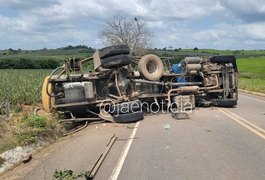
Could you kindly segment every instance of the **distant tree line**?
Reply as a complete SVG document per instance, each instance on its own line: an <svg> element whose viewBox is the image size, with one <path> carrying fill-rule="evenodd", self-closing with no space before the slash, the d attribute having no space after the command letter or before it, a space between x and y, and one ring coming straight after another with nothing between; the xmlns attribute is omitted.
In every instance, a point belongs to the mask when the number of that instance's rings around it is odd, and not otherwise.
<svg viewBox="0 0 265 180"><path fill-rule="evenodd" d="M67 46L62 48L60 48L65 50L74 49L83 49L79 51L83 51L89 53L94 53L95 51L95 49L91 47L89 47L85 45L80 45L74 46L71 45Z"/></svg>
<svg viewBox="0 0 265 180"><path fill-rule="evenodd" d="M0 52L2 55L15 54L25 53L36 52L50 51L61 50L72 50L77 49L79 53L94 53L96 49L92 47L89 47L85 45L79 45L75 46L69 45L68 46L55 49L49 49L45 47L41 49L37 50L24 50L20 49L20 48L16 50L11 48L3 50L0 50Z"/></svg>
<svg viewBox="0 0 265 180"><path fill-rule="evenodd" d="M60 64L59 62L53 59L42 60L38 60L34 61L30 59L21 58L18 60L14 60L6 59L0 60L0 69L53 69L59 66Z"/></svg>

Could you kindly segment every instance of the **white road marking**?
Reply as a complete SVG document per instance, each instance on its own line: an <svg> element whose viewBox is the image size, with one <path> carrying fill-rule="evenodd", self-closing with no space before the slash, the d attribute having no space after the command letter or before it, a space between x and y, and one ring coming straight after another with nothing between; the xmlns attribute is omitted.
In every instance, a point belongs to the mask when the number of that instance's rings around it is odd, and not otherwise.
<svg viewBox="0 0 265 180"><path fill-rule="evenodd" d="M240 96L250 99L261 102L265 103L265 101L254 98L247 96L239 94L239 96Z"/></svg>
<svg viewBox="0 0 265 180"><path fill-rule="evenodd" d="M110 175L109 180L117 180L123 165L127 156L132 143L135 136L140 123L140 121L138 121L135 125L132 133L125 147L124 148L123 152L122 152L120 157L115 167L112 172L111 177Z"/></svg>

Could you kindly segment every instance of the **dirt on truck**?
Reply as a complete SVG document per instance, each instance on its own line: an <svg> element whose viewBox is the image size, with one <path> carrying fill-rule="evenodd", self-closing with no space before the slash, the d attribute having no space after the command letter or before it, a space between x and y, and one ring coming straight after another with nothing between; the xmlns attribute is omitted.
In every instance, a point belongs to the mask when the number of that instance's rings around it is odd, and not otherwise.
<svg viewBox="0 0 265 180"><path fill-rule="evenodd" d="M187 57L177 64L172 64L170 58L161 58L153 54L148 54L141 57L131 56L129 47L125 45L116 45L103 48L96 51L92 57L86 58L81 60L71 59L66 60L63 65L57 68L48 76L44 80L42 91L42 98L43 106L46 111L56 110L60 114L64 121L68 121L72 122L106 120L119 123L128 122L134 122L144 119L144 113L151 113L155 110L166 110L169 112L179 113L183 110L190 110L197 106L214 106L231 107L237 105L238 95L237 81L238 71L235 56L194 57ZM92 71L86 70L86 64L93 61L94 68Z"/></svg>

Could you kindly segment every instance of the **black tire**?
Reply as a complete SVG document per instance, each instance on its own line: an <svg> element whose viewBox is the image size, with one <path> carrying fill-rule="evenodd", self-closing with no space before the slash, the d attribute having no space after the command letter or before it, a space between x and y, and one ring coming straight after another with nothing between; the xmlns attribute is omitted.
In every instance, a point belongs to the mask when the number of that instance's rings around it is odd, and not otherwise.
<svg viewBox="0 0 265 180"><path fill-rule="evenodd" d="M135 112L141 109L141 104L142 104L140 100L134 100L136 101L124 102L120 104L116 104L111 106L110 109L110 113L117 114L121 114Z"/></svg>
<svg viewBox="0 0 265 180"><path fill-rule="evenodd" d="M101 66L104 68L112 68L114 67L127 65L131 63L131 58L127 55L115 55L117 56L106 57L108 58L101 59Z"/></svg>
<svg viewBox="0 0 265 180"><path fill-rule="evenodd" d="M213 63L232 63L233 67L236 73L237 71L238 73L238 68L236 62L236 57L232 55L222 55L218 56L214 56L210 57L210 61Z"/></svg>
<svg viewBox="0 0 265 180"><path fill-rule="evenodd" d="M136 122L142 120L143 120L144 116L143 117L143 112L139 111L140 112L131 113L123 114L113 115L114 121L117 123L129 123Z"/></svg>
<svg viewBox="0 0 265 180"><path fill-rule="evenodd" d="M158 56L152 54L148 54L148 55L143 56L140 60L138 64L138 69L142 77L148 80L155 81L160 79L164 73L164 66L161 60Z"/></svg>
<svg viewBox="0 0 265 180"><path fill-rule="evenodd" d="M99 54L100 58L105 58L116 55L125 54L129 54L130 52L129 47L126 45L116 45L114 46L110 46L100 49L99 50Z"/></svg>
<svg viewBox="0 0 265 180"><path fill-rule="evenodd" d="M212 102L214 106L223 107L232 107L236 105L237 105L237 100L235 99L212 99Z"/></svg>

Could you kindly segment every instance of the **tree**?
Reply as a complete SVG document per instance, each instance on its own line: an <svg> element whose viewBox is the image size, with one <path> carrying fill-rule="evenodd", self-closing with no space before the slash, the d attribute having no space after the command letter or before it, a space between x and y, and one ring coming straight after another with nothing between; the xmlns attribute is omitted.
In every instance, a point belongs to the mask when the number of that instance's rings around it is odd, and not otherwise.
<svg viewBox="0 0 265 180"><path fill-rule="evenodd" d="M119 14L110 19L111 20L106 21L100 33L100 36L104 41L106 45L115 45L124 44L129 46L131 53L135 54L136 55L140 55L144 53L147 49L150 46L153 35L147 28L144 22L136 18L132 19L127 19L123 16Z"/></svg>
<svg viewBox="0 0 265 180"><path fill-rule="evenodd" d="M193 50L196 51L200 50L196 47L195 46Z"/></svg>

